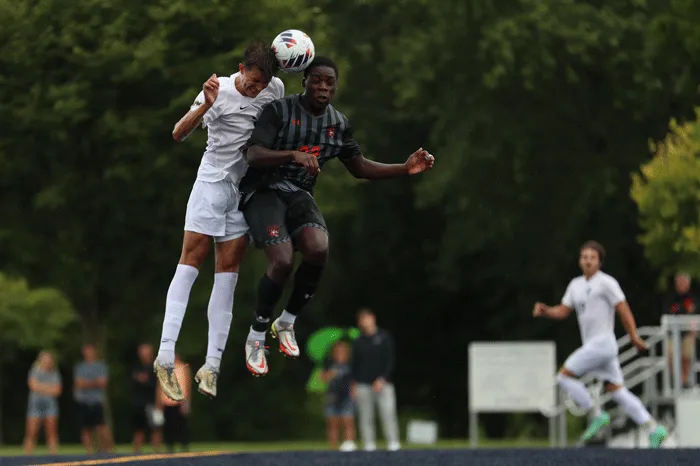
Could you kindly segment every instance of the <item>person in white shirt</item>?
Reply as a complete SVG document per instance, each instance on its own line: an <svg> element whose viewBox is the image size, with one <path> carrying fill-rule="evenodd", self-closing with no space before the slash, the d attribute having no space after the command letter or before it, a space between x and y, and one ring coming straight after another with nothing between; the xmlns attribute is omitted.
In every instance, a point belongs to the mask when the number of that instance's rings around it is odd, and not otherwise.
<svg viewBox="0 0 700 466"><path fill-rule="evenodd" d="M206 362L195 375L199 392L215 398L221 358L226 345L232 318L233 301L240 263L248 244L248 226L239 208L240 195L238 185L247 169L247 164L240 150L252 133L259 114L265 104L284 96L284 86L281 80L274 76L279 66L274 52L269 45L258 41L247 46L237 72L229 77L218 78L215 74L208 79L188 112L174 127L173 136L176 141L183 141L201 123L208 131L208 140L188 202L185 216L184 235L181 256L167 294L161 341L158 355L154 363L154 369L164 393L174 401L182 401L184 396L174 372L175 347L186 310L191 289L198 275L200 266L207 256L213 238L215 245L215 279L208 307L209 332Z"/></svg>
<svg viewBox="0 0 700 466"><path fill-rule="evenodd" d="M650 447L659 448L668 435L666 429L654 420L639 398L629 391L624 385L623 376L618 357L618 349L614 329L616 312L619 316L633 344L639 350L646 350L647 346L637 333L635 320L622 289L616 279L600 270L605 256L605 251L602 245L594 241L588 241L580 249L579 265L584 273L569 283L561 303L556 306L549 306L539 302L535 304L533 313L535 317L543 316L555 319L564 319L575 309L578 320L583 345L568 357L557 377L558 383L582 409L594 411L595 418L584 433L583 440L588 441L611 422L609 414L595 407L591 396L585 386L578 378L590 372L605 382L605 389L612 394L613 398L637 424L648 428Z"/></svg>

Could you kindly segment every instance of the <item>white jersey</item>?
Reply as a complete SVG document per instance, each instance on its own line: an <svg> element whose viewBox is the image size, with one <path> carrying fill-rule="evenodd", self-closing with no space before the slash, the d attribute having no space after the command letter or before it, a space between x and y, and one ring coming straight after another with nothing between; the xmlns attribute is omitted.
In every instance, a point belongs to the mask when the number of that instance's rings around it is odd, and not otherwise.
<svg viewBox="0 0 700 466"><path fill-rule="evenodd" d="M248 140L263 106L272 101L284 97L284 84L279 78L273 77L269 85L254 98L247 97L238 92L235 86L235 80L241 73L236 73L231 76L219 78L219 92L215 103L205 114L202 121L202 126L208 130L207 146L198 169L197 180L208 182L217 182L228 178L237 186L247 169L247 164L240 149ZM191 107L192 111L205 102L204 91L201 91Z"/></svg>
<svg viewBox="0 0 700 466"><path fill-rule="evenodd" d="M569 284L562 300L562 304L576 311L583 344L592 339L601 336L611 336L614 340L615 307L626 299L620 286L616 279L601 271L597 271L590 279L580 276L573 279Z"/></svg>

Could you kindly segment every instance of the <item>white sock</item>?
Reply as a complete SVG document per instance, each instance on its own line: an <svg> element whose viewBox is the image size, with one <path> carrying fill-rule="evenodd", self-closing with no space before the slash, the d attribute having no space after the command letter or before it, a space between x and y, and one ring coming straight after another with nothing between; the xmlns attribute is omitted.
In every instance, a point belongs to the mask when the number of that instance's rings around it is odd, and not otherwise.
<svg viewBox="0 0 700 466"><path fill-rule="evenodd" d="M623 387L612 393L613 400L618 403L636 424L640 425L648 425L650 431L652 431L656 428L656 424L653 420L650 414L638 397L629 391L626 387Z"/></svg>
<svg viewBox="0 0 700 466"><path fill-rule="evenodd" d="M559 384L571 397L578 406L588 411L592 409L594 404L593 400L585 386L582 382L574 378L560 374L557 375L557 380Z"/></svg>
<svg viewBox="0 0 700 466"><path fill-rule="evenodd" d="M294 324L295 321L297 316L293 315L289 313L285 310L284 309L279 318L281 322L290 324Z"/></svg>
<svg viewBox="0 0 700 466"><path fill-rule="evenodd" d="M163 324L160 348L158 354L157 359L161 364L174 365L174 357L175 347L186 311L190 292L199 272L197 268L188 265L178 264L173 278L167 293L165 314Z"/></svg>
<svg viewBox="0 0 700 466"><path fill-rule="evenodd" d="M247 338L248 341L265 341L266 336L266 332L262 332L256 331L251 327Z"/></svg>
<svg viewBox="0 0 700 466"><path fill-rule="evenodd" d="M234 293L238 277L238 273L216 273L214 279L214 283L208 306L208 319L209 325L206 364L218 370L220 367L221 358L226 346L231 324L234 298Z"/></svg>

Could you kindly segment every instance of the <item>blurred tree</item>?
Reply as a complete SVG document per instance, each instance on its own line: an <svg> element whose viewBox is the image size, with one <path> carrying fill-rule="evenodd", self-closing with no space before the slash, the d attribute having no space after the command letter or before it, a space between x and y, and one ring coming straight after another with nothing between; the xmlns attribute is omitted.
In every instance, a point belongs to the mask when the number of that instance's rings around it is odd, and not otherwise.
<svg viewBox="0 0 700 466"><path fill-rule="evenodd" d="M9 361L14 357L18 349L47 350L54 349L64 337L64 331L70 324L76 320L77 316L69 300L60 291L49 288L30 288L25 279L12 279L0 272L0 388L2 388L2 363ZM2 444L2 395L0 391L0 444Z"/></svg>
<svg viewBox="0 0 700 466"><path fill-rule="evenodd" d="M640 214L640 223L644 232L640 237L648 260L661 271L660 282L665 285L668 281L668 277L679 270L685 270L700 280L700 126L699 122L700 110L696 110L696 119L682 124L673 119L670 125L670 131L662 142L652 145L652 150L655 154L654 159L641 166L641 173L634 173L631 194L638 206Z"/></svg>

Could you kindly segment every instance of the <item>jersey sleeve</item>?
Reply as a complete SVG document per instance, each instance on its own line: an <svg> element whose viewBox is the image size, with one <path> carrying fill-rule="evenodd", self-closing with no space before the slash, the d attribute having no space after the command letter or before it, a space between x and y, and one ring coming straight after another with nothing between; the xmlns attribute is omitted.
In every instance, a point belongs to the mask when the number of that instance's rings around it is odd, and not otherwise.
<svg viewBox="0 0 700 466"><path fill-rule="evenodd" d="M572 290L573 286L573 282L574 281L570 282L561 301L561 304L569 308L570 309L575 309L574 304Z"/></svg>
<svg viewBox="0 0 700 466"><path fill-rule="evenodd" d="M348 125L343 135L343 145L337 157L342 161L346 161L356 156L361 155L362 151L359 145L355 140L353 134L353 130L351 125L348 121Z"/></svg>
<svg viewBox="0 0 700 466"><path fill-rule="evenodd" d="M220 88L218 96L213 105L204 115L202 119L202 127L204 128L219 117L223 112L228 95L227 91L222 88ZM206 102L203 89L197 96L190 108L190 111L193 111Z"/></svg>
<svg viewBox="0 0 700 466"><path fill-rule="evenodd" d="M270 149L274 147L279 132L282 128L283 124L282 120L276 109L274 102L268 104L263 108L258 121L252 134L245 146L243 150L244 152L253 145L259 145Z"/></svg>
<svg viewBox="0 0 700 466"><path fill-rule="evenodd" d="M607 281L604 290L605 296L608 301L612 306L616 306L627 299L618 282L618 281L611 277Z"/></svg>

